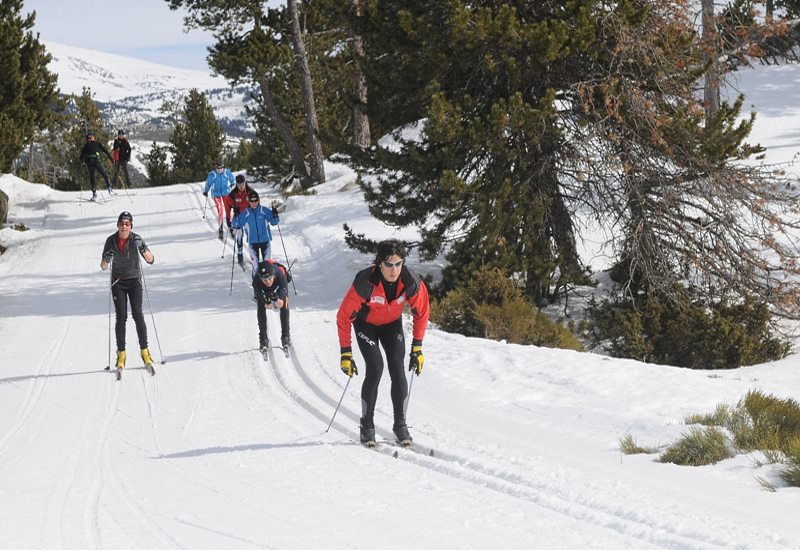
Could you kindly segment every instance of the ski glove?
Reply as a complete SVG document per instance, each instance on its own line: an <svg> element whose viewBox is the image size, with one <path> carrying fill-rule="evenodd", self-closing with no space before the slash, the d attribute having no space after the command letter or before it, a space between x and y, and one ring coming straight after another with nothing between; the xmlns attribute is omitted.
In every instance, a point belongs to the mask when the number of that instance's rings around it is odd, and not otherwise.
<svg viewBox="0 0 800 550"><path fill-rule="evenodd" d="M203 196L206 197L208 196L208 192L203 192Z"/></svg>
<svg viewBox="0 0 800 550"><path fill-rule="evenodd" d="M276 220L279 218L279 213L276 207L274 205L271 209L271 212L273 216L274 216Z"/></svg>
<svg viewBox="0 0 800 550"><path fill-rule="evenodd" d="M347 376L352 378L353 374L358 374L358 372L353 356L352 352L341 352L340 367L341 369Z"/></svg>
<svg viewBox="0 0 800 550"><path fill-rule="evenodd" d="M142 254L144 254L148 249L144 244L141 239L136 239L135 238L133 243L136 249Z"/></svg>
<svg viewBox="0 0 800 550"><path fill-rule="evenodd" d="M418 377L422 370L424 363L425 359L422 350L422 346L416 346L412 345L410 356L409 367L409 371L414 372Z"/></svg>

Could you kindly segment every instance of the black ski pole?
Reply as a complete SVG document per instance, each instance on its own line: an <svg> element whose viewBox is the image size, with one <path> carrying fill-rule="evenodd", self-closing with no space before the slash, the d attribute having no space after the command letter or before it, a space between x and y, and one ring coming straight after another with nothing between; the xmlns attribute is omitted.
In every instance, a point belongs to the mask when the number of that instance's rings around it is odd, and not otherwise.
<svg viewBox="0 0 800 550"><path fill-rule="evenodd" d="M342 401L347 391L347 389L352 378L348 376L348 379L341 397L337 405L330 422L328 426L325 431L327 433L329 430L331 426L338 411Z"/></svg>
<svg viewBox="0 0 800 550"><path fill-rule="evenodd" d="M415 375L412 371L411 378L409 384L407 396L404 405L404 416L406 416L406 414L411 395L411 391Z"/></svg>
<svg viewBox="0 0 800 550"><path fill-rule="evenodd" d="M203 211L202 219L205 220L205 213L208 202L208 196L206 192L205 197L205 201Z"/></svg>
<svg viewBox="0 0 800 550"><path fill-rule="evenodd" d="M232 265L231 270L231 278L229 294L230 296L232 293L233 282L233 278L235 263L236 253L236 249L237 243L235 238L233 241Z"/></svg>
<svg viewBox="0 0 800 550"><path fill-rule="evenodd" d="M108 352L109 362L105 370L110 370L111 363L112 359L111 350L111 314L112 298L113 278L111 270L111 266L109 264L109 274L110 278L109 283L109 294L108 317Z"/></svg>
<svg viewBox="0 0 800 550"><path fill-rule="evenodd" d="M280 239L284 250L284 255L286 259L287 263L287 269L290 274L291 272L291 267L294 262L290 262L288 256L283 238L282 237L282 232L279 223L277 226L279 234ZM292 284L295 295L297 295L297 291L293 277L292 278ZM274 205L274 200L273 203Z"/></svg>
<svg viewBox="0 0 800 550"><path fill-rule="evenodd" d="M228 232L226 232L225 235L225 237L223 241L223 247L221 259L222 257L224 260L224 256L226 248L228 235ZM234 243L234 253L235 251L235 241Z"/></svg>
<svg viewBox="0 0 800 550"><path fill-rule="evenodd" d="M140 261L140 271L145 292L147 298L148 306L150 311L151 319L159 350L159 354L161 358L160 364L165 364L167 359L164 359L163 353L160 345L160 341L157 330L154 318L151 302L150 300L143 269Z"/></svg>

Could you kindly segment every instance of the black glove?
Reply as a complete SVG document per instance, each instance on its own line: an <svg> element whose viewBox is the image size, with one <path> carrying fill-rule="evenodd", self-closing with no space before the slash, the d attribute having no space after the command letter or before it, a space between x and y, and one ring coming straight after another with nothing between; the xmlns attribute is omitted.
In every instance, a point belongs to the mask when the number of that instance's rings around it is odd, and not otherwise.
<svg viewBox="0 0 800 550"><path fill-rule="evenodd" d="M279 213L276 207L274 206L272 206L271 211L272 215L277 219L279 218Z"/></svg>
<svg viewBox="0 0 800 550"><path fill-rule="evenodd" d="M144 244L141 239L137 238L133 241L134 246L139 252L143 254L147 251L147 247Z"/></svg>
<svg viewBox="0 0 800 550"><path fill-rule="evenodd" d="M202 193L204 197L207 197L208 196L208 192L205 191Z"/></svg>

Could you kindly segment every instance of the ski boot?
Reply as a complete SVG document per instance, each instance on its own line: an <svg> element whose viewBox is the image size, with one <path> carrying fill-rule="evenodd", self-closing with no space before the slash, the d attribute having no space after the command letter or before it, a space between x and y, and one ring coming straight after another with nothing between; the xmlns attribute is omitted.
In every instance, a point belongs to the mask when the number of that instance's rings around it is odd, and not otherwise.
<svg viewBox="0 0 800 550"><path fill-rule="evenodd" d="M153 360L150 353L148 348L142 348L140 351L141 357L145 365L145 368L151 376L156 374L153 365Z"/></svg>
<svg viewBox="0 0 800 550"><path fill-rule="evenodd" d="M374 424L366 421L362 418L359 426L360 430L360 443L368 447L372 447L376 446L375 431Z"/></svg>
<svg viewBox="0 0 800 550"><path fill-rule="evenodd" d="M219 240L224 240L224 236L223 227L221 224L218 231L218 236Z"/></svg>
<svg viewBox="0 0 800 550"><path fill-rule="evenodd" d="M114 193L112 187L109 186L107 189L107 190L109 194L110 195L114 195Z"/></svg>
<svg viewBox="0 0 800 550"><path fill-rule="evenodd" d="M239 255L238 257L237 255L237 262L239 266L243 269L244 269L244 265L243 256Z"/></svg>
<svg viewBox="0 0 800 550"><path fill-rule="evenodd" d="M412 445L413 440L405 423L401 424L395 424L393 427L393 431L396 437L398 443L404 447L408 447Z"/></svg>
<svg viewBox="0 0 800 550"><path fill-rule="evenodd" d="M125 368L126 356L126 351L124 350L120 350L122 351L117 351L116 368L119 369L123 369Z"/></svg>

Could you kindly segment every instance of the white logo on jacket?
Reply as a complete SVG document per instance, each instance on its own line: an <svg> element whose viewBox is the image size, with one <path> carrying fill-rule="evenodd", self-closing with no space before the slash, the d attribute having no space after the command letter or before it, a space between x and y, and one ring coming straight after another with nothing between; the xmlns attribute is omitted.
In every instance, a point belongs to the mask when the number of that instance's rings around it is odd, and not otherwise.
<svg viewBox="0 0 800 550"><path fill-rule="evenodd" d="M385 304L385 298L382 296L372 296L370 300L370 303L374 303Z"/></svg>

